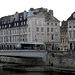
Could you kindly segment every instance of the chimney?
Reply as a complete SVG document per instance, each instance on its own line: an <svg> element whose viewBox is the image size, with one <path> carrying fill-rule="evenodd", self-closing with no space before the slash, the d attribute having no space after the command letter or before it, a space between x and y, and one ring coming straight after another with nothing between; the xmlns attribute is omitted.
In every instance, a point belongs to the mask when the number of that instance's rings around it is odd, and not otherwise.
<svg viewBox="0 0 75 75"><path fill-rule="evenodd" d="M53 10L49 10L49 14L53 16Z"/></svg>
<svg viewBox="0 0 75 75"><path fill-rule="evenodd" d="M24 11L24 19L26 19L27 13L28 12Z"/></svg>

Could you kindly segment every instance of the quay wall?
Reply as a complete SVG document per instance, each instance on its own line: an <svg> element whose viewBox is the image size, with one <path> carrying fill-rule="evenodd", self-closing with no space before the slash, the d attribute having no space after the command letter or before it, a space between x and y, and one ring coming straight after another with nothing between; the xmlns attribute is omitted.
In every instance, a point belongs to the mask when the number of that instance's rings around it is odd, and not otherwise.
<svg viewBox="0 0 75 75"><path fill-rule="evenodd" d="M12 57L0 56L0 62L11 63L16 64L14 63L24 65L32 66L35 65L33 66L37 65L35 66L45 65L45 64L41 58L20 58Z"/></svg>
<svg viewBox="0 0 75 75"><path fill-rule="evenodd" d="M27 58L23 57L25 58L21 57L23 58L15 57L10 57L4 56L0 56L0 62L14 63L25 65L29 65L27 66L34 65L38 66L43 65L47 65L51 67L51 66L54 67L58 67L71 68L75 68L75 51L48 51L47 55L46 56L46 63L43 62L45 61L41 58Z"/></svg>
<svg viewBox="0 0 75 75"><path fill-rule="evenodd" d="M69 68L75 68L75 51L49 51L48 56L47 54L47 59L48 65L56 67L60 67Z"/></svg>

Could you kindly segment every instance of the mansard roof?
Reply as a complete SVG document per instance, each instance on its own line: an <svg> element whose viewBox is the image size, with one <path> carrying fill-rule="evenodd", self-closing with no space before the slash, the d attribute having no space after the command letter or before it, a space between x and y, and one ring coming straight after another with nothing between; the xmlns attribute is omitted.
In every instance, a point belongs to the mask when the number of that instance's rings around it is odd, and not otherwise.
<svg viewBox="0 0 75 75"><path fill-rule="evenodd" d="M38 17L45 17L45 20L48 21L60 21L58 19L53 16L53 10L49 10L46 8L41 8L33 9L35 8L30 8L28 12L26 14L26 18L31 17L35 17L33 16ZM20 21L20 19L21 17L23 21L25 19L24 14L24 12L18 13L17 11L16 13L12 15L6 16L0 18L0 24L2 24L2 22L5 22L5 24L8 23L9 20L11 24L12 21L13 22ZM17 15L18 19L14 17L16 17Z"/></svg>
<svg viewBox="0 0 75 75"><path fill-rule="evenodd" d="M5 16L0 18L0 23L3 22L7 23L11 18L11 16Z"/></svg>
<svg viewBox="0 0 75 75"><path fill-rule="evenodd" d="M34 16L34 15L30 9L29 10L27 16L27 17L31 17Z"/></svg>
<svg viewBox="0 0 75 75"><path fill-rule="evenodd" d="M35 8L30 8L28 12L27 18L28 17L34 17L32 16L41 17L45 17L45 20L48 21L50 20L55 21L60 21L58 19L53 16L53 10L49 10L45 8L41 8L33 9Z"/></svg>
<svg viewBox="0 0 75 75"><path fill-rule="evenodd" d="M69 18L66 20L75 20L75 12L73 12Z"/></svg>

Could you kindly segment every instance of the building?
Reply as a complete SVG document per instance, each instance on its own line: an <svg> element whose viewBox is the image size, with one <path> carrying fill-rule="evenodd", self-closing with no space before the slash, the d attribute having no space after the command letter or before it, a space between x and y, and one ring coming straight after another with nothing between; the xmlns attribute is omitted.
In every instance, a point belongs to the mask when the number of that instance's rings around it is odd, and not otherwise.
<svg viewBox="0 0 75 75"><path fill-rule="evenodd" d="M60 33L61 45L61 50L64 51L68 50L68 22L66 21L62 21L60 29Z"/></svg>
<svg viewBox="0 0 75 75"><path fill-rule="evenodd" d="M69 46L68 44L69 50L75 50L75 12L73 13L72 13L70 17L67 19L68 23L68 34Z"/></svg>
<svg viewBox="0 0 75 75"><path fill-rule="evenodd" d="M54 49L59 49L60 47L60 21L53 16L53 10L48 10L45 8L41 8L33 9L35 8L30 8L28 12L26 11L25 11L21 13L16 12L14 15L11 15L3 17L0 18L0 48L2 49L6 48L8 49L13 48L11 49L15 48L15 44L16 46L20 46L21 44L22 48L23 49L28 46L32 48L34 47L34 43L36 45L44 44L42 45L44 45L48 48L50 49L51 47L52 51ZM33 45L31 45L32 43Z"/></svg>

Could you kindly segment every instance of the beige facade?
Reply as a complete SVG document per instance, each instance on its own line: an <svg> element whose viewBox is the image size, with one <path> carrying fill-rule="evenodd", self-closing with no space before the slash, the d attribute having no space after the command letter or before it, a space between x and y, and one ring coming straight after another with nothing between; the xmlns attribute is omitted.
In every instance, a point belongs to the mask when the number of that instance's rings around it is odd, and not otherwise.
<svg viewBox="0 0 75 75"><path fill-rule="evenodd" d="M61 50L63 51L67 51L68 49L68 32L67 28L68 30L68 25L67 21L63 21L62 24L62 26L60 28L60 32L61 36L60 34L61 44Z"/></svg>

